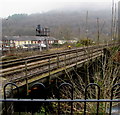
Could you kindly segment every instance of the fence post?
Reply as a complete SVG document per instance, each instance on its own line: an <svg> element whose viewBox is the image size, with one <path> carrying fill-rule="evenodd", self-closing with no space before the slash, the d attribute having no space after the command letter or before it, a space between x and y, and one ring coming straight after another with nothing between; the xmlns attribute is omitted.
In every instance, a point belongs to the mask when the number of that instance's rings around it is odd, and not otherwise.
<svg viewBox="0 0 120 115"><path fill-rule="evenodd" d="M49 68L49 75L48 80L48 84L50 84L50 56L48 62L49 60L48 70Z"/></svg>
<svg viewBox="0 0 120 115"><path fill-rule="evenodd" d="M77 64L78 58L77 60L78 56L78 49L76 47L76 71L77 69Z"/></svg>
<svg viewBox="0 0 120 115"><path fill-rule="evenodd" d="M28 79L27 72L28 74L27 69L27 61L25 61L25 70L26 82L26 93L28 96L28 89L29 91L28 86Z"/></svg>
<svg viewBox="0 0 120 115"><path fill-rule="evenodd" d="M92 86L94 86L92 85L97 86L98 90L98 101L100 98L100 88L98 84L94 83L91 83L87 85L85 89L85 101L87 98L87 91L88 87ZM86 115L86 102L84 102L84 115ZM98 115L99 107L99 102L97 102L97 114L95 115Z"/></svg>
<svg viewBox="0 0 120 115"><path fill-rule="evenodd" d="M4 99L6 99L7 98L6 93L6 87L9 85L15 86L17 90L18 98L19 99L20 98L19 95L19 90L18 86L14 83L8 82L10 83L5 84L4 88L3 86L4 95ZM8 115L7 112L7 105L5 101L5 114ZM13 90L13 89L12 88L12 90ZM20 113L19 112L19 114L20 114Z"/></svg>
<svg viewBox="0 0 120 115"><path fill-rule="evenodd" d="M116 84L112 87L111 92L111 101L113 98L113 92L115 87L118 86L120 87L120 83L119 83L117 84ZM109 115L111 115L112 109L112 102L110 102L110 104Z"/></svg>
<svg viewBox="0 0 120 115"><path fill-rule="evenodd" d="M61 87L65 86L67 86L65 85L70 86L71 90L71 98L73 101L73 85L72 85L69 83L63 83L59 86L58 91L58 100L60 100L60 91ZM71 102L71 115L73 115L73 102ZM58 102L58 115L60 114L60 102Z"/></svg>
<svg viewBox="0 0 120 115"><path fill-rule="evenodd" d="M66 67L66 53L65 56L65 61L64 59L65 63L64 62L65 65L65 69Z"/></svg>
<svg viewBox="0 0 120 115"><path fill-rule="evenodd" d="M59 54L57 54L57 68L59 68Z"/></svg>
<svg viewBox="0 0 120 115"><path fill-rule="evenodd" d="M34 88L36 89L36 87L42 87L44 91L44 98L46 101L47 96L46 92L47 94L46 89L46 88L44 84L42 83L34 83L31 88L31 91L35 89ZM46 102L44 102L45 110L45 115L47 115L46 110L47 110L46 107ZM33 99L33 96L32 98L33 95L31 95L31 99ZM33 110L32 113L33 115Z"/></svg>

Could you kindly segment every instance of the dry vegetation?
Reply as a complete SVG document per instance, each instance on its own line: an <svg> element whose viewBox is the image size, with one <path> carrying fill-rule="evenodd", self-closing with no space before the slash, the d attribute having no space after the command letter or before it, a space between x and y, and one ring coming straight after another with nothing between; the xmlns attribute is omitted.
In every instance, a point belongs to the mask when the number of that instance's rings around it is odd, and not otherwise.
<svg viewBox="0 0 120 115"><path fill-rule="evenodd" d="M111 95L111 90L114 84L120 83L120 61L117 60L118 59L120 58L120 54L116 59L116 55L118 56L119 53L118 48L116 51L115 50L113 54L107 61L107 57L105 57L103 61L99 60L102 65L101 67L99 66L97 66L97 68L98 70L92 78L93 78L94 83L97 83L100 87L100 99L110 99ZM72 82L74 89L74 99L84 99L85 97L84 91L85 91L86 84L83 80L82 78L77 71L73 68L74 74L76 75L77 79L75 79L71 73L67 72L67 70L65 71L68 78L71 84ZM98 88L93 86L94 87L89 87L88 90L87 98L90 99L97 99L98 97ZM66 99L71 98L70 87L66 87L62 89L61 93L61 97ZM83 112L84 107L84 103L80 103L76 102L78 103L74 103L74 108L73 108L75 112L80 113L82 114ZM96 112L97 103L87 103L87 112L94 113ZM102 113L105 113L109 107L109 103L100 103L99 105L100 109L98 110ZM62 104L61 105L62 109L61 110L65 112L63 113L69 113L70 111L70 103L64 103ZM120 94L120 87L116 87L113 94L114 94L113 98L115 99L119 99L120 97L119 92ZM87 84L91 83L91 77L88 71L86 79L87 83ZM113 103L114 106L117 103ZM115 61L114 58L115 57L116 60ZM86 70L88 68L87 66ZM89 64L88 65L89 67Z"/></svg>

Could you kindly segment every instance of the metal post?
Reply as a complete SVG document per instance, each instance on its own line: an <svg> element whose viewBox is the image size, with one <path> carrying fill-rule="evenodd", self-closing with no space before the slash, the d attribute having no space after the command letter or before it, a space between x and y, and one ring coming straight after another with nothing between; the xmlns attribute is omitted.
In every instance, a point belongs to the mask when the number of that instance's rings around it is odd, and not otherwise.
<svg viewBox="0 0 120 115"><path fill-rule="evenodd" d="M50 85L50 56L48 62L49 60L49 68L48 66L49 72L48 82Z"/></svg>
<svg viewBox="0 0 120 115"><path fill-rule="evenodd" d="M59 68L59 54L57 54L57 68Z"/></svg>
<svg viewBox="0 0 120 115"><path fill-rule="evenodd" d="M69 59L69 66L70 64L71 61L70 60L72 59ZM72 57L70 56L69 56L70 58Z"/></svg>
<svg viewBox="0 0 120 115"><path fill-rule="evenodd" d="M40 52L42 51L41 44L40 42L39 46Z"/></svg>
<svg viewBox="0 0 120 115"><path fill-rule="evenodd" d="M7 99L6 92L6 87L9 85L15 86L17 90L17 95L19 100L20 96L19 98L19 90L18 86L14 83L8 82L10 83L8 83L3 87L4 95L4 99L6 100ZM7 107L7 103L5 101L5 115L8 115L7 110L8 112ZM20 115L20 111L19 114ZM13 89L12 88L12 90L13 90Z"/></svg>
<svg viewBox="0 0 120 115"><path fill-rule="evenodd" d="M77 69L77 62L78 54L78 50L76 48L76 71Z"/></svg>
<svg viewBox="0 0 120 115"><path fill-rule="evenodd" d="M27 69L27 61L25 61L25 70L26 82L26 93L28 96L28 89L29 91L28 86L28 79L27 72L28 74Z"/></svg>
<svg viewBox="0 0 120 115"><path fill-rule="evenodd" d="M94 83L91 83L87 85L85 89L85 101L87 98L87 89L91 86L96 86L98 89L98 93L97 91L98 95L97 99L99 100L100 98L100 88L98 84ZM84 102L84 115L86 115L86 102ZM99 102L97 102L97 111L96 115L98 115L99 111Z"/></svg>
<svg viewBox="0 0 120 115"><path fill-rule="evenodd" d="M35 87L40 88L40 87L43 88L44 92L43 91L44 95L44 99L46 100L47 96L46 92L46 88L44 84L42 83L34 83L31 88L31 91L34 90ZM46 102L47 101L44 101L44 105L43 105L45 109L45 115L47 115L47 110L46 105L47 107ZM36 98L34 96L34 94L35 93L31 94L31 99L32 99ZM34 108L33 106L32 114L34 115L34 111L33 113Z"/></svg>
<svg viewBox="0 0 120 115"><path fill-rule="evenodd" d="M49 50L48 40L46 39L45 38L45 42L47 50Z"/></svg>
<svg viewBox="0 0 120 115"><path fill-rule="evenodd" d="M69 86L70 87L71 99L72 101L73 99L73 92L74 88L73 90L73 85L69 83L63 83L59 86L58 91L58 100L60 100L60 89L65 86ZM71 102L71 114L69 115L73 115L73 102ZM58 102L58 115L60 114L60 102Z"/></svg>
<svg viewBox="0 0 120 115"><path fill-rule="evenodd" d="M99 18L97 18L97 22L98 32L98 36L97 41L99 46L99 41L100 43L99 39L100 35L99 28Z"/></svg>
<svg viewBox="0 0 120 115"><path fill-rule="evenodd" d="M65 55L65 69L66 67L66 53Z"/></svg>
<svg viewBox="0 0 120 115"><path fill-rule="evenodd" d="M111 92L111 100L113 100L113 95L114 97L113 92L115 89L115 87L119 86L120 88L120 83L119 83L117 84L116 84L112 87ZM110 104L109 115L111 115L112 109L112 102L110 102Z"/></svg>

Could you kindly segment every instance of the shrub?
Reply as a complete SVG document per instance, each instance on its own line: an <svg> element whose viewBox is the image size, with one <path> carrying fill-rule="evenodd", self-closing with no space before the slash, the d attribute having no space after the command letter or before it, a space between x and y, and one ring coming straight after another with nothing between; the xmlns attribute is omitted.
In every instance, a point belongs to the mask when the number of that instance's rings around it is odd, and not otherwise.
<svg viewBox="0 0 120 115"><path fill-rule="evenodd" d="M89 46L87 45L92 45L93 43L94 42L90 39L82 39L79 41L82 45Z"/></svg>
<svg viewBox="0 0 120 115"><path fill-rule="evenodd" d="M84 46L82 44L78 42L75 46L78 47Z"/></svg>

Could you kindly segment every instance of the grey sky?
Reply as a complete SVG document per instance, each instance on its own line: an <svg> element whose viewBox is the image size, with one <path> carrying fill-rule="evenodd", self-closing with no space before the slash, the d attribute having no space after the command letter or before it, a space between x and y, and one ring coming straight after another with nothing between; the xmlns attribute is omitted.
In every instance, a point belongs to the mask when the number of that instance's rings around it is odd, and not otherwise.
<svg viewBox="0 0 120 115"><path fill-rule="evenodd" d="M2 0L0 4L1 4L0 11L0 17L4 18L10 15L17 13L25 13L29 14L34 13L38 13L45 12L50 10L57 9L64 7L69 4L69 5L77 3L75 4L79 4L83 2L83 1L86 2L108 2L112 3L112 0ZM116 2L120 0L115 0Z"/></svg>

